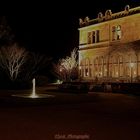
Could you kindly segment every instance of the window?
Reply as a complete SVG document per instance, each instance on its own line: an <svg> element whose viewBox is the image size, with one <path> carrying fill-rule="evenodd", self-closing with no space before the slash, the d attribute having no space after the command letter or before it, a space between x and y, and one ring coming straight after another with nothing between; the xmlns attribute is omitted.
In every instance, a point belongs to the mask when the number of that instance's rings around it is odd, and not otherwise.
<svg viewBox="0 0 140 140"><path fill-rule="evenodd" d="M86 68L85 71L85 76L88 76L89 75L88 68Z"/></svg>
<svg viewBox="0 0 140 140"><path fill-rule="evenodd" d="M121 38L121 26L119 25L117 26L113 26L112 29L112 41L116 40L120 40Z"/></svg>
<svg viewBox="0 0 140 140"><path fill-rule="evenodd" d="M99 42L99 30L97 30L96 33L96 42Z"/></svg>
<svg viewBox="0 0 140 140"><path fill-rule="evenodd" d="M123 57L121 55L119 58L119 66L120 76L123 76Z"/></svg>
<svg viewBox="0 0 140 140"><path fill-rule="evenodd" d="M88 44L96 43L99 42L99 30L95 30L97 31L88 32L88 41L87 39Z"/></svg>
<svg viewBox="0 0 140 140"><path fill-rule="evenodd" d="M96 40L95 35L95 31L93 31L92 34L92 43L95 43L95 38Z"/></svg>
<svg viewBox="0 0 140 140"><path fill-rule="evenodd" d="M91 44L92 42L92 41L91 34L92 36L91 32L88 32L88 44Z"/></svg>

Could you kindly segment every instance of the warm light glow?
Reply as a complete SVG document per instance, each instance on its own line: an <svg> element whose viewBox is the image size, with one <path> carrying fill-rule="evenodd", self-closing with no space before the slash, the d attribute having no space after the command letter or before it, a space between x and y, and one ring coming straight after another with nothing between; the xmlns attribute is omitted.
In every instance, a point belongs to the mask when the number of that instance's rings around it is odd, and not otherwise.
<svg viewBox="0 0 140 140"><path fill-rule="evenodd" d="M136 71L134 71L134 75L136 75Z"/></svg>
<svg viewBox="0 0 140 140"><path fill-rule="evenodd" d="M77 49L76 48L72 50L74 51L71 52L71 56L70 57L68 56L64 59L61 60L61 67L68 71L71 71L72 69L77 67L78 63L76 57L77 59Z"/></svg>
<svg viewBox="0 0 140 140"><path fill-rule="evenodd" d="M35 95L31 94L33 95L30 95L30 98L38 98L40 96Z"/></svg>
<svg viewBox="0 0 140 140"><path fill-rule="evenodd" d="M134 65L134 63L130 63L130 67L133 67Z"/></svg>
<svg viewBox="0 0 140 140"><path fill-rule="evenodd" d="M64 82L58 79L56 83L58 84L62 84L60 83Z"/></svg>

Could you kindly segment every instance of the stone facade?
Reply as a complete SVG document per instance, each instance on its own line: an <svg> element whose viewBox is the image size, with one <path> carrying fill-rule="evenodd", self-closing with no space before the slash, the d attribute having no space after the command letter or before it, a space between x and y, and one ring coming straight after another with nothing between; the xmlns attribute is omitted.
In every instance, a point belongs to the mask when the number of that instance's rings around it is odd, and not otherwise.
<svg viewBox="0 0 140 140"><path fill-rule="evenodd" d="M80 19L79 38L79 75L81 79L86 80L94 80L116 82L138 82L140 75L140 7L132 8L132 9L127 5L123 11L112 14L111 10L107 10L104 16L100 11L97 18L90 20L87 16L84 20Z"/></svg>

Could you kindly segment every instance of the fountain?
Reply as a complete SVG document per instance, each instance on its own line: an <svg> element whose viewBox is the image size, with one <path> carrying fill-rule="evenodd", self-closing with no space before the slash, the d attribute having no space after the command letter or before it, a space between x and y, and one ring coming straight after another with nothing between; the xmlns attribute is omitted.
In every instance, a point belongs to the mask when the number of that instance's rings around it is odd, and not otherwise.
<svg viewBox="0 0 140 140"><path fill-rule="evenodd" d="M25 98L45 98L54 97L54 95L42 94L37 94L36 91L36 82L35 77L32 81L32 86L33 84L32 88L32 92L31 95L27 94L13 95L12 96L20 97Z"/></svg>
<svg viewBox="0 0 140 140"><path fill-rule="evenodd" d="M38 95L36 95L35 82L35 78L32 80L33 86L32 94L29 96L32 98L38 98Z"/></svg>

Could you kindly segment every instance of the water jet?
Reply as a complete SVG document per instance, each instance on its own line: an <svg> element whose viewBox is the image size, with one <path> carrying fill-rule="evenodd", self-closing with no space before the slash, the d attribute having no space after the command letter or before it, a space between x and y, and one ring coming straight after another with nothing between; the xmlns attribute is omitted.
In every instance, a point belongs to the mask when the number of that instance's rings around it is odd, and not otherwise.
<svg viewBox="0 0 140 140"><path fill-rule="evenodd" d="M35 77L32 81L32 91L31 95L27 94L13 95L12 96L26 98L36 99L45 98L54 97L54 95L42 94L37 94L36 91L36 82Z"/></svg>

